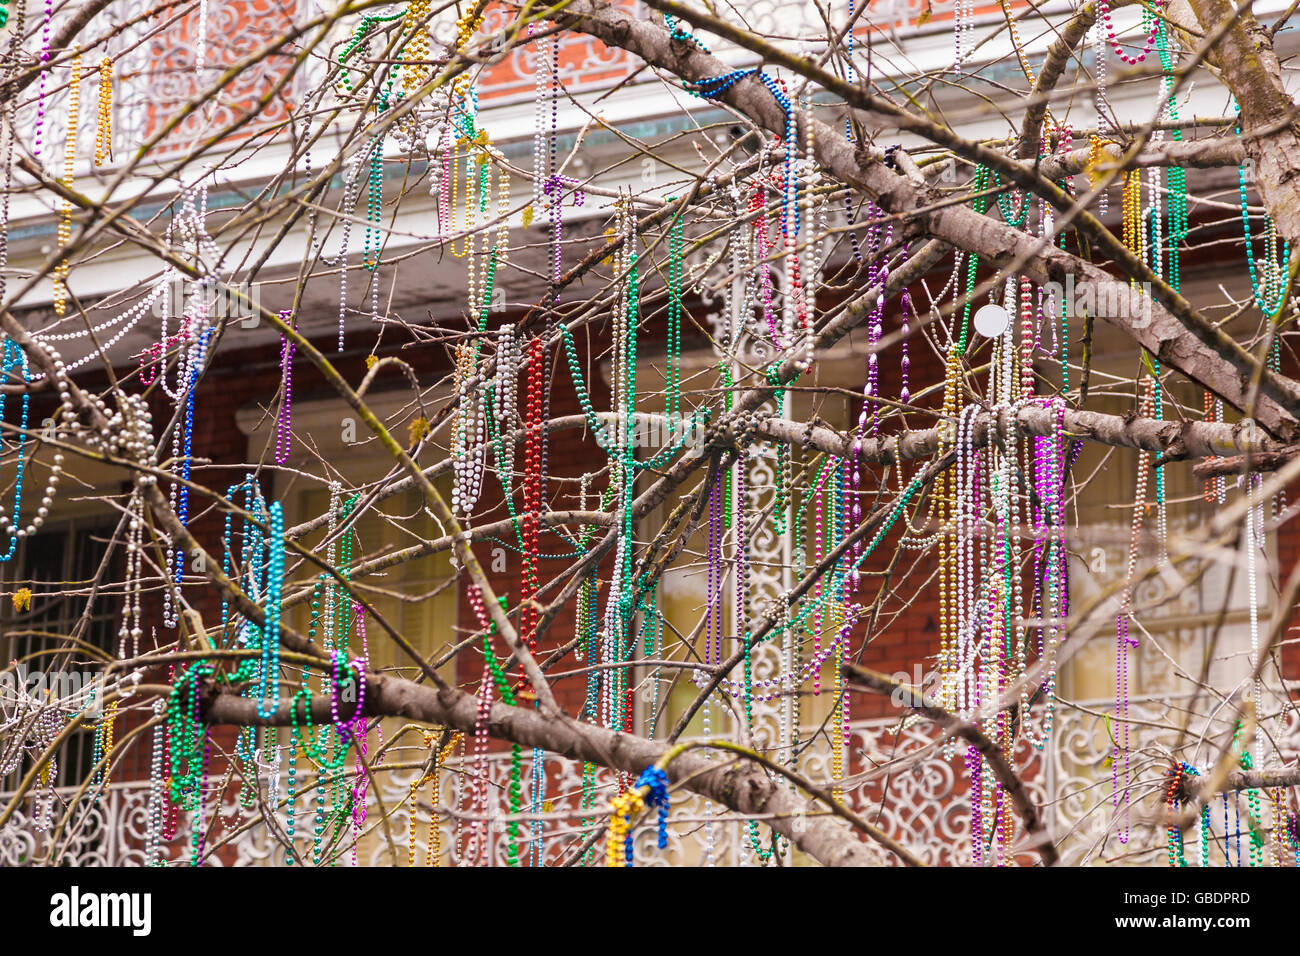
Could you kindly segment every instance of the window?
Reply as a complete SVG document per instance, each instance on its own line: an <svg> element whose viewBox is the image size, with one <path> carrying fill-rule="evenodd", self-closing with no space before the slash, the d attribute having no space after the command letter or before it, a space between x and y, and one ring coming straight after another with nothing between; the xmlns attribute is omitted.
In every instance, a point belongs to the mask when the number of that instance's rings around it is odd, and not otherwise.
<svg viewBox="0 0 1300 956"><path fill-rule="evenodd" d="M118 627L117 602L112 595L92 591L92 585L104 561L116 524L89 516L44 529L40 534L20 541L14 557L0 568L3 591L11 595L25 587L31 590L30 608L18 609L11 598L0 603L0 661L18 663L18 674L29 679L38 671L46 675L58 675L60 688L78 689L92 683L100 665L88 648L98 648L111 655L117 652L114 643ZM54 785L59 786L82 782L89 773L93 748L94 725L77 730L61 751ZM12 790L28 767L23 765L0 783L0 790ZM80 649L67 650L74 638Z"/></svg>

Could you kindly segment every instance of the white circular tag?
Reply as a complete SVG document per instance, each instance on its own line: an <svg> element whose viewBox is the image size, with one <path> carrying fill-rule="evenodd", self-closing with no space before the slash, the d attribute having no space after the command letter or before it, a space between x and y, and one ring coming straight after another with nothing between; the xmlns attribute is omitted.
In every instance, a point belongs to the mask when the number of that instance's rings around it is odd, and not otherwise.
<svg viewBox="0 0 1300 956"><path fill-rule="evenodd" d="M978 333L987 338L995 338L1000 336L1008 329L1010 322L1010 317L1007 311L1001 305L989 303L977 310L974 317L975 328Z"/></svg>

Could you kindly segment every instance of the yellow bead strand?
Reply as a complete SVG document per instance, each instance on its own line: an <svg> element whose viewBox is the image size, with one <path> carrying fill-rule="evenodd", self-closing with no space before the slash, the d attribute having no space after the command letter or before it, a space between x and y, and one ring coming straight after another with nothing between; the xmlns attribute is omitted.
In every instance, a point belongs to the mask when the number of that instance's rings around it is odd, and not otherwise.
<svg viewBox="0 0 1300 956"><path fill-rule="evenodd" d="M408 94L414 93L425 81L428 75L428 64L431 54L430 38L426 28L430 12L430 0L412 0L408 6L407 19L410 25L403 57L404 63L404 72L402 84L403 91Z"/></svg>
<svg viewBox="0 0 1300 956"><path fill-rule="evenodd" d="M460 52L483 24L484 18L481 14L475 18L473 7L457 21L456 30L455 52ZM462 73L455 81L453 85L453 99L458 99L464 96L468 91L472 81L468 73Z"/></svg>
<svg viewBox="0 0 1300 956"><path fill-rule="evenodd" d="M75 53L72 61L68 105L68 120L62 184L70 188L73 184L76 154L76 142L79 114L79 91L82 73L81 56L79 49ZM53 306L57 316L66 315L68 264L66 258L61 260L55 270L54 281ZM71 201L62 198L59 203L59 220L57 228L57 238L60 249L67 248L71 234Z"/></svg>
<svg viewBox="0 0 1300 956"><path fill-rule="evenodd" d="M99 66L97 117L95 153L95 165L100 166L111 158L112 112L112 59L106 55Z"/></svg>
<svg viewBox="0 0 1300 956"><path fill-rule="evenodd" d="M939 668L940 672L940 698L950 706L955 702L956 648L955 634L958 628L955 592L956 543L948 538L956 511L955 497L957 492L955 478L951 477L948 468L936 475L934 493L929 506L929 524L933 526L938 539L940 626ZM962 386L961 358L954 347L949 350L945 371L943 410L944 420L950 422L957 418L958 396ZM946 427L941 429L939 455L944 455L954 447L955 431Z"/></svg>
<svg viewBox="0 0 1300 956"><path fill-rule="evenodd" d="M628 790L611 800L606 852L606 865L610 867L627 866L625 841L631 828L632 820L644 810L645 803L638 787Z"/></svg>
<svg viewBox="0 0 1300 956"><path fill-rule="evenodd" d="M114 745L114 728L118 710L119 701L113 700L106 710L105 722L102 740L102 755L104 762L103 780L105 788L109 784L110 766L110 760Z"/></svg>
<svg viewBox="0 0 1300 956"><path fill-rule="evenodd" d="M1130 170L1126 175L1123 191L1123 241L1126 247L1136 255L1141 256L1142 229L1141 190L1141 175L1139 170ZM1130 278L1130 284L1133 289L1137 289L1137 280Z"/></svg>
<svg viewBox="0 0 1300 956"><path fill-rule="evenodd" d="M430 798L432 810L430 816L428 845L426 851L426 865L440 868L441 862L441 834L438 822L438 810L441 800L441 783L439 777L439 770L463 741L463 734L456 732L440 753L430 773Z"/></svg>
<svg viewBox="0 0 1300 956"><path fill-rule="evenodd" d="M416 809L416 797L418 789L426 780L427 776L414 780L409 786L409 804L408 817L409 821L408 834L408 852L407 861L409 867L415 867L417 826Z"/></svg>

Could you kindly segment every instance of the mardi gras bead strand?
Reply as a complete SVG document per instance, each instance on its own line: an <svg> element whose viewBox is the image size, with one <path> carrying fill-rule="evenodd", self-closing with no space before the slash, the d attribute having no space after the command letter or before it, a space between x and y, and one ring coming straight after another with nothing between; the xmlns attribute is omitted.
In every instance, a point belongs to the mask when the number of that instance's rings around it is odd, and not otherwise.
<svg viewBox="0 0 1300 956"><path fill-rule="evenodd" d="M632 841L631 831L633 818L645 809L645 800L638 789L629 789L615 796L611 803L606 846L606 867L633 866Z"/></svg>
<svg viewBox="0 0 1300 956"><path fill-rule="evenodd" d="M354 214L359 195L361 171L365 157L364 153L354 159L344 184L344 194L341 201L341 235L339 252L336 259L340 271L339 287L338 326L337 351L342 352L344 348L349 245L351 233L351 221Z"/></svg>
<svg viewBox="0 0 1300 956"><path fill-rule="evenodd" d="M530 821L529 855L529 865L533 867L542 867L545 848L543 837L543 827L540 815L547 811L549 802L545 798L545 788L546 774L544 749L534 746L532 753L530 783L530 809L535 818Z"/></svg>
<svg viewBox="0 0 1300 956"><path fill-rule="evenodd" d="M886 303L885 288L889 277L887 251L893 236L893 227L891 222L886 228L882 239L878 225L873 228L870 241L872 264L868 281L877 289L877 295L868 324L868 337L869 349L867 373L867 384L864 390L864 414L870 409L870 435L877 435L879 426L879 407L875 399L878 393L879 373L878 343L883 333L883 317ZM869 208L874 217L884 213L873 203ZM860 415L859 430L865 425L864 418ZM855 520L861 514L859 509L855 514ZM855 487L857 487L857 476L855 467Z"/></svg>
<svg viewBox="0 0 1300 956"><path fill-rule="evenodd" d="M936 478L935 491L928 505L928 519L935 526L939 551L940 657L941 675L945 660L952 661L955 633L952 595L949 586L954 574L947 535L952 516L952 497L948 488L954 480L945 468ZM959 336L951 338L946 361L943 400L943 415L949 420L956 418L958 397L961 389L961 357L966 345L972 294L975 278L976 257L972 255L967 261L966 278L966 301L962 311L962 323ZM939 454L945 454L951 446L951 434L945 429L940 436ZM985 181L985 171L982 166L977 168L975 190L980 193ZM958 294L957 274L961 265L961 257L958 253L954 263L954 295ZM976 198L976 210L982 212L986 204L986 199Z"/></svg>
<svg viewBox="0 0 1300 956"><path fill-rule="evenodd" d="M68 97L68 120L62 180L64 187L70 189L74 182L81 76L81 55L79 47L74 47L75 53L72 61ZM56 267L53 278L53 305L55 314L61 317L66 314L68 263L64 257ZM59 200L59 220L57 228L57 240L60 249L66 249L71 237L71 200L64 198Z"/></svg>
<svg viewBox="0 0 1300 956"><path fill-rule="evenodd" d="M151 748L145 848L145 867L161 866L161 837L165 802L163 772L163 759L166 725L163 720L165 704L160 696L153 701L152 708L154 725L151 737Z"/></svg>
<svg viewBox="0 0 1300 956"><path fill-rule="evenodd" d="M445 765L450 757L463 743L464 735L457 731L438 755L431 771L431 783L430 796L432 811L430 815L429 832L426 855L426 864L435 867L441 866L441 829L438 823L438 813L441 803L442 786L439 777L439 768Z"/></svg>
<svg viewBox="0 0 1300 956"><path fill-rule="evenodd" d="M117 715L119 702L115 699L110 704L94 729L91 762L93 773L91 778L92 800L98 802L99 793L108 785L110 771L109 767L112 754L114 725Z"/></svg>
<svg viewBox="0 0 1300 956"><path fill-rule="evenodd" d="M261 566L260 557L261 538L259 530L246 519L241 537L241 549L238 567L242 570L235 571L235 553L232 541L233 511L226 511L222 539L222 569L226 576L238 580L247 593L256 599L263 593L264 584L259 570ZM250 475L243 480L228 487L225 498L233 503L241 490L245 497L245 510L256 514L255 509L264 512L264 505L260 499L260 491ZM223 596L221 615L221 627L224 634L230 625L229 600ZM241 622L236 642L241 644L246 638L246 630L250 625Z"/></svg>
<svg viewBox="0 0 1300 956"><path fill-rule="evenodd" d="M811 211L815 125L813 121L811 90L806 86L799 104L791 109L786 147L788 151L786 161L788 198L785 208L794 212L794 228L790 227L787 215L781 219L782 241L786 263L786 288L782 300L782 335L787 347L799 348L798 359L801 365L808 358L807 351L811 344L809 332L809 304L804 282L805 268L813 243L806 240L801 250L798 236L803 219ZM803 118L804 125L803 158L798 153L798 116Z"/></svg>
<svg viewBox="0 0 1300 956"><path fill-rule="evenodd" d="M1064 426L1064 401L1057 398L1043 401L1046 408L1055 411L1056 427L1051 436L1034 440L1034 473L1035 497L1040 503L1035 516L1035 557L1033 574L1040 615L1047 623L1039 628L1039 656L1045 667L1045 680L1039 685L1046 701L1041 733L1035 734L1030 727L1030 701L1027 687L1021 691L1021 711L1022 733L1036 749L1043 749L1050 735L1054 720L1056 680L1056 656L1060 641L1061 629L1058 622L1065 616L1061 604L1065 591L1061 547L1064 530L1063 501L1064 452L1062 438Z"/></svg>
<svg viewBox="0 0 1300 956"><path fill-rule="evenodd" d="M195 813L192 823L192 865L197 865L200 858L204 828L202 824L203 784L207 770L209 749L206 731L200 719L200 679L213 675L213 665L201 662L190 667L173 686L167 705L168 742L170 753L170 794L172 802Z"/></svg>
<svg viewBox="0 0 1300 956"><path fill-rule="evenodd" d="M1108 0L1097 0L1100 21L1104 26L1109 43L1118 57L1129 66L1135 66L1143 62L1153 46L1158 28L1162 20L1164 0L1153 0L1154 13L1149 12L1147 7L1143 6L1143 24L1150 23L1142 51L1134 57L1125 52L1119 42L1112 18L1112 8Z"/></svg>
<svg viewBox="0 0 1300 956"><path fill-rule="evenodd" d="M1244 546L1247 552L1247 567L1250 658L1252 673L1261 673L1260 660L1260 626L1259 622L1257 558L1265 542L1263 527L1263 505L1250 504L1246 514ZM1256 766L1265 766L1264 734L1256 734L1254 739L1253 761ZM1263 680L1257 677L1252 683L1252 696L1256 714L1262 714L1262 698ZM1253 472L1247 479L1247 501L1256 496L1262 483L1262 476Z"/></svg>
<svg viewBox="0 0 1300 956"><path fill-rule="evenodd" d="M284 571L284 532L282 507L278 501L272 501L269 507L269 525L264 624L261 630L262 642L260 664L256 682L257 696L257 712L260 717L269 718L278 709L280 698L279 680L281 599Z"/></svg>
<svg viewBox="0 0 1300 956"><path fill-rule="evenodd" d="M295 846L296 826L296 814L298 787L297 778L297 765L300 754L300 731L296 717L299 695L294 695L290 703L291 714L293 718L288 749L288 761L286 791L286 814L285 831L287 845L285 849L285 865L292 867L297 861L297 854ZM305 705L309 714L310 706L310 691L304 687L301 693L306 695Z"/></svg>
<svg viewBox="0 0 1300 956"><path fill-rule="evenodd" d="M952 554L944 554L949 545L945 536L939 537L941 568L951 568L940 581L941 598L946 598L946 606L941 602L942 643L941 648L941 686L949 688L945 699L958 712L969 716L970 700L978 695L971 685L981 672L976 660L973 635L978 629L976 617L981 612L976 600L979 565L974 558L976 537L983 512L982 487L978 477L983 456L975 449L973 433L978 406L966 405L958 417L955 441L956 468L949 483L953 537ZM986 589L993 579L989 574L982 583Z"/></svg>
<svg viewBox="0 0 1300 956"><path fill-rule="evenodd" d="M1248 859L1250 868L1263 865L1263 841L1259 831L1262 821L1259 805L1259 789L1252 788L1245 791L1247 803ZM1234 752L1239 753L1238 764L1242 771L1251 771L1255 766L1251 752L1245 748L1240 736L1245 723L1238 719L1234 732L1232 745ZM1236 813L1235 844L1237 866L1241 866L1241 852L1240 843L1242 830L1239 801L1234 797L1233 802ZM1225 838L1228 831L1225 825Z"/></svg>
<svg viewBox="0 0 1300 956"><path fill-rule="evenodd" d="M658 848L667 849L667 818L669 802L667 791L667 777L665 771L657 767L651 767L642 772L635 786L619 794L611 801L606 848L606 865L612 867L632 867L634 860L632 829L635 818L649 806L658 808Z"/></svg>
<svg viewBox="0 0 1300 956"><path fill-rule="evenodd" d="M1276 867L1282 867L1282 856L1284 849L1284 831L1287 827L1286 815L1284 811L1285 792L1283 788L1272 788L1268 791L1270 802L1270 808L1272 824L1271 829L1271 839L1268 852L1272 865Z"/></svg>
<svg viewBox="0 0 1300 956"><path fill-rule="evenodd" d="M1280 263L1275 256L1275 251L1257 260L1254 254L1246 189L1247 184L1245 166L1238 166L1238 187L1246 257L1254 301L1260 310L1271 318L1275 318L1281 311L1287 299L1287 264L1290 258L1289 241L1283 243L1282 257ZM1273 223L1266 213L1266 237L1271 238L1275 236ZM1236 131L1240 137L1240 123ZM1271 243L1275 248L1275 240Z"/></svg>
<svg viewBox="0 0 1300 956"><path fill-rule="evenodd" d="M639 322L639 283L635 242L635 216L629 196L623 206L622 232L625 237L622 251L624 282L621 309L618 316L623 332L615 340L619 346L614 379L617 387L612 395L619 424L616 439L617 452L611 465L616 481L616 493L622 518L609 594L604 617L605 642L602 651L605 663L622 663L627 630L634 612L633 573L633 507L635 475L635 413L637 370L637 334ZM617 667L610 676L606 709L611 727L622 729L631 716L625 704L626 669ZM620 788L627 788L627 774L619 772Z"/></svg>
<svg viewBox="0 0 1300 956"><path fill-rule="evenodd" d="M942 629L939 657L940 682L938 696L940 704L955 713L964 715L966 702L962 677L968 621L973 613L974 567L968 556L974 534L974 490L976 457L972 454L973 442L971 431L978 406L968 405L962 409L957 421L953 526L954 552L950 619L954 627ZM940 538L940 548L946 549L946 538Z"/></svg>
<svg viewBox="0 0 1300 956"><path fill-rule="evenodd" d="M344 582L331 581L332 598L334 610L333 619L333 646L345 651L349 648L352 625L351 610L353 606L347 595L347 584L351 579L352 563L354 550L357 545L357 536L352 516L361 496L358 492L344 501L339 508L337 527L344 528L338 543L339 551L337 567ZM327 601L331 600L331 595L327 594Z"/></svg>
<svg viewBox="0 0 1300 956"><path fill-rule="evenodd" d="M410 0L405 17L410 22L406 29L407 36L403 52L403 58L406 62L406 68L402 77L402 90L404 95L410 95L416 92L426 79L428 72L427 62L431 56L431 43L427 28L430 17L431 0Z"/></svg>
<svg viewBox="0 0 1300 956"><path fill-rule="evenodd" d="M418 821L417 816L417 793L419 789L428 779L430 774L414 778L408 786L408 844L407 863L408 867L414 867L416 863L416 850ZM425 738L427 748L431 741L431 735L426 733Z"/></svg>
<svg viewBox="0 0 1300 956"><path fill-rule="evenodd" d="M334 480L329 483L329 497L327 509L326 560L329 567L339 568L338 555L339 542L338 527L341 498L341 482ZM333 576L322 573L318 580L322 584L323 592L322 617L323 645L327 651L335 650L335 621L339 587Z"/></svg>
<svg viewBox="0 0 1300 956"><path fill-rule="evenodd" d="M490 669L485 662L481 675L474 735L473 760L473 780L475 791L474 802L475 814L470 823L470 833L462 861L471 866L482 866L487 858L487 847L486 816L488 804L487 786L488 772L486 753L488 744L488 724L490 717L493 681Z"/></svg>
<svg viewBox="0 0 1300 956"><path fill-rule="evenodd" d="M558 113L560 101L560 39L556 34L550 42L547 75L547 94L544 102L549 105L549 126L544 141L546 152L546 170L547 176L542 190L549 198L548 216L550 224L550 257L552 266L550 295L552 302L558 288L561 272L563 225L562 204L564 183L558 172Z"/></svg>
<svg viewBox="0 0 1300 956"><path fill-rule="evenodd" d="M534 336L528 344L528 377L524 483L523 547L524 557L521 584L521 639L526 642L530 650L535 653L538 612L532 600L539 586L539 542L542 501L541 494L541 444L544 425L542 418L543 364L543 344L540 337Z"/></svg>
<svg viewBox="0 0 1300 956"><path fill-rule="evenodd" d="M38 83L37 113L35 121L32 154L33 158L39 163L42 155L42 139L46 109L47 84L50 73L49 64L51 57L51 26L53 14L53 0L45 0L41 30L41 51L39 56L40 68Z"/></svg>
<svg viewBox="0 0 1300 956"><path fill-rule="evenodd" d="M358 701L356 717L348 734L355 745L356 760L352 796L352 823L353 841L351 849L351 864L356 867L358 846L367 815L367 797L369 786L370 774L365 772L365 763L368 747L368 728L362 711L363 699ZM358 659L362 675L368 667L369 655L365 624L365 608L354 603L352 609L355 628L362 645L362 656ZM376 720L375 725L378 732L378 746L383 750L382 725Z"/></svg>
<svg viewBox="0 0 1300 956"><path fill-rule="evenodd" d="M1112 765L1112 802L1117 814L1122 814L1118 836L1121 843L1127 844L1129 837L1129 793L1132 783L1130 760L1129 683L1129 666L1130 650L1138 645L1137 639L1130 636L1129 625L1132 615L1132 588L1136 566L1139 540L1146 508L1146 493L1149 452L1141 449L1138 454L1138 468L1132 524L1121 609L1117 617L1115 718L1118 728ZM1154 395L1154 379L1148 375L1144 377L1144 391L1138 414L1150 418Z"/></svg>
<svg viewBox="0 0 1300 956"><path fill-rule="evenodd" d="M1104 174L1099 169L1101 162L1109 156L1104 147L1113 143L1112 140L1102 138L1095 135L1089 135L1089 150L1086 171L1090 190L1097 190L1103 180ZM1103 217L1108 213L1109 193L1108 188L1102 188L1097 196L1099 216Z"/></svg>
<svg viewBox="0 0 1300 956"><path fill-rule="evenodd" d="M1177 763L1168 771L1169 781L1165 796L1165 805L1171 820L1175 818L1181 805L1181 789L1184 775L1199 775L1195 768L1185 763ZM1188 864L1185 856L1181 829L1172 823L1167 828L1166 838L1169 867L1186 867Z"/></svg>
<svg viewBox="0 0 1300 956"><path fill-rule="evenodd" d="M112 60L106 54L101 61L98 72L96 137L94 158L96 166L101 166L111 158L112 134Z"/></svg>
<svg viewBox="0 0 1300 956"><path fill-rule="evenodd" d="M507 835L507 865L513 867L520 866L519 842L520 838L520 825L517 818L522 809L522 748L515 742L511 747L511 755L507 794L511 818L506 827ZM487 628L483 636L485 657L498 693L507 706L515 706L516 699L504 671L497 661L490 644L489 633L495 628ZM481 604L481 596L475 587L471 600ZM486 619L485 613L479 623Z"/></svg>
<svg viewBox="0 0 1300 956"><path fill-rule="evenodd" d="M953 8L954 12L954 71L959 77L962 73L963 63L969 51L973 52L973 38L975 14L974 9L974 0L954 0ZM966 50L963 49L963 37L966 37ZM852 3L850 3L850 17L852 14Z"/></svg>
<svg viewBox="0 0 1300 956"><path fill-rule="evenodd" d="M797 184L795 176L795 167L798 147L796 118L784 80L772 78L760 71L757 77L769 90L785 114L784 132L782 138L785 148L783 167L782 211L781 224L783 238L788 246L795 241L801 229L801 219L797 203Z"/></svg>
<svg viewBox="0 0 1300 956"><path fill-rule="evenodd" d="M743 661L743 699L745 732L751 740L754 732L753 711L753 689L752 631L749 615L750 556L748 552L750 540L747 511L749 496L746 492L746 463L743 456L735 465L738 504L736 520L735 571L737 590L734 611L737 631L741 634ZM750 848L761 862L770 859L775 850L761 846L757 822L748 820L747 827Z"/></svg>
<svg viewBox="0 0 1300 956"><path fill-rule="evenodd" d="M453 48L453 52L461 52L482 26L484 21L484 16L481 12L476 14L477 7L470 7L461 15L456 24L456 35ZM455 81L453 85L453 101L463 98L472 86L473 80L468 74L461 74Z"/></svg>
<svg viewBox="0 0 1300 956"><path fill-rule="evenodd" d="M21 506L24 474L25 448L32 439L19 439L15 460L14 494L12 509L0 509L0 533L7 533L10 539L8 548L0 556L0 561L6 561L12 558L16 552L19 538L26 536L26 529L21 528ZM3 342L3 359L0 363L0 379L9 382L17 369L21 368L22 381L27 384L30 380L28 359L26 353L15 340L6 337ZM25 388L22 394L19 426L21 435L26 435L30 404L30 391ZM4 417L6 393L0 391L0 421ZM56 453L55 464L61 469L63 453ZM50 480L52 484L57 482L58 473L52 469ZM42 507L48 507L48 503L44 501ZM47 500L51 495L47 489Z"/></svg>
<svg viewBox="0 0 1300 956"><path fill-rule="evenodd" d="M811 367L814 351L814 336L812 331L817 305L817 295L821 282L821 269L828 240L827 219L827 203L824 196L817 196L815 188L818 176L815 148L815 122L812 87L808 85L804 89L804 106L805 132L803 162L803 175L799 177L802 187L800 205L802 219L813 221L815 236L804 244L804 258L799 264L795 306L799 329L799 335L802 351L797 362L801 372Z"/></svg>
<svg viewBox="0 0 1300 956"><path fill-rule="evenodd" d="M920 477L914 477L900 496L861 556L854 559L852 566L833 569L831 576L834 580L825 587L825 598L818 597L805 605L790 623L791 628L807 627L809 618L813 619L811 629L816 639L821 626L821 618L827 611L830 595L843 595L843 582L854 566L858 566L869 557L891 531L922 485ZM819 685L821 667L842 644L848 632L841 631L823 646L818 639L817 652L794 673L787 673L759 680L755 685L761 692L779 687L791 689L812 680L815 688ZM829 544L835 533L833 525L828 535L823 520L819 516L814 540L818 542L818 555L824 544L828 552L834 547ZM721 685L736 697L744 694L743 683L725 678ZM755 696L761 702L769 702L776 697L776 691ZM843 497L840 493L838 508L843 512ZM830 474L838 468L826 468L822 475Z"/></svg>
<svg viewBox="0 0 1300 956"><path fill-rule="evenodd" d="M203 369L208 341L212 333L212 328L205 328L196 343L186 351L186 371L183 395L184 415L181 429L173 429L174 458L180 465L180 482L173 481L170 496L174 512L182 525L188 525L189 481L192 465L193 422L198 378ZM165 588L163 615L165 627L176 627L178 610L175 604L183 578L186 554L179 548L168 548L168 579L175 585Z"/></svg>
<svg viewBox="0 0 1300 956"><path fill-rule="evenodd" d="M840 801L843 797L841 782L844 776L844 754L848 738L847 697L843 682L843 664L851 616L847 613L845 580L851 575L855 561L846 566L842 558L832 571L834 584L832 626L838 633L832 660L832 722L831 755L832 797ZM843 541L848 523L847 482L848 463L843 460L833 475L832 548L837 550Z"/></svg>
<svg viewBox="0 0 1300 956"><path fill-rule="evenodd" d="M1096 21L1090 29L1094 54L1094 80L1095 86L1094 101L1097 118L1097 127L1100 132L1109 125L1110 109L1107 94L1107 48L1104 36L1104 28L1100 22ZM1105 214L1104 203L1101 207L1101 214Z"/></svg>
<svg viewBox="0 0 1300 956"><path fill-rule="evenodd" d="M10 214L10 204L14 183L13 155L15 138L11 133L16 127L16 97L7 97L0 105L0 121L10 132L2 137L3 143L3 156L0 160L0 168L3 174L3 182L0 186L0 300L5 297L7 289L8 237ZM20 6L20 14L26 8Z"/></svg>
<svg viewBox="0 0 1300 956"><path fill-rule="evenodd" d="M761 297L763 317L766 321L769 339L778 349L783 344L776 323L776 313L773 307L772 278L770 263L770 241L767 215L766 190L761 184L756 186L751 194L750 207L752 218L751 242L755 247L753 255L758 273L758 293Z"/></svg>
<svg viewBox="0 0 1300 956"><path fill-rule="evenodd" d="M276 420L274 461L282 466L288 460L291 444L293 359L297 343L288 336L281 334L281 373L283 392L281 408ZM288 325L292 316L292 310L281 310L278 317Z"/></svg>
<svg viewBox="0 0 1300 956"><path fill-rule="evenodd" d="M1139 170L1131 170L1125 174L1123 193L1123 241L1125 246L1137 255L1141 257L1143 240L1141 198L1141 174ZM1136 279L1130 277L1130 287L1137 289Z"/></svg>
<svg viewBox="0 0 1300 956"><path fill-rule="evenodd" d="M534 216L546 214L546 186L552 174L549 164L552 155L547 123L547 115L551 108L555 85L550 70L552 59L550 48L558 42L558 35L550 35L536 41L534 66L535 88L534 104L535 108L532 145L532 202L525 214L529 219L523 224L529 225ZM539 29L536 24L529 24L530 37Z"/></svg>
<svg viewBox="0 0 1300 956"><path fill-rule="evenodd" d="M366 227L363 238L363 264L374 274L380 265L382 242L382 234L379 227L382 215L383 156L384 143L382 134L376 134L371 140L368 157ZM372 298L376 295L377 277L371 277ZM372 317L378 309L372 306Z"/></svg>
<svg viewBox="0 0 1300 956"><path fill-rule="evenodd" d="M142 635L141 582L143 551L144 502L140 491L137 486L132 491L127 507L128 521L126 540L125 594L123 604L119 632L118 656L123 660L138 656L140 640Z"/></svg>
<svg viewBox="0 0 1300 956"><path fill-rule="evenodd" d="M1168 167L1166 175L1168 203L1167 278L1174 291L1180 290L1181 280L1180 260L1182 248L1188 233L1186 186L1186 169L1177 165ZM1163 74L1163 83L1166 94L1165 114L1171 125L1170 135L1174 142L1181 142L1183 138L1178 125L1179 120L1173 73L1173 66L1164 19L1158 19L1158 48Z"/></svg>
<svg viewBox="0 0 1300 956"><path fill-rule="evenodd" d="M493 390L493 415L499 435L498 441L494 444L498 478L501 483L505 497L509 500L514 463L514 445L513 433L521 426L518 411L518 393L519 351L513 323L505 323L498 331L498 343L496 357L496 379Z"/></svg>
<svg viewBox="0 0 1300 956"><path fill-rule="evenodd" d="M669 235L668 290L669 294L667 328L667 353L665 363L665 414L667 421L667 429L670 435L674 432L679 411L681 376L681 326L683 309L682 302L682 223L679 215L670 226Z"/></svg>
<svg viewBox="0 0 1300 956"><path fill-rule="evenodd" d="M323 766L318 766L313 794L314 811L313 818L313 835L311 861L313 867L320 866L324 849L323 841L326 824L325 796L329 771ZM320 614L320 598L323 588L324 573L318 579L312 595L312 616L309 631L309 641L314 639ZM332 684L331 703L337 725L337 696L338 656L337 652L330 652L331 667L330 682ZM335 739L335 757L345 756L345 745L339 734ZM329 732L325 728L320 735L325 738Z"/></svg>
<svg viewBox="0 0 1300 956"><path fill-rule="evenodd" d="M455 415L452 440L453 476L452 509L456 513L468 517L477 501L482 485L482 465L484 450L484 404L471 383L476 377L475 346L460 342L455 348L454 386L459 399Z"/></svg>

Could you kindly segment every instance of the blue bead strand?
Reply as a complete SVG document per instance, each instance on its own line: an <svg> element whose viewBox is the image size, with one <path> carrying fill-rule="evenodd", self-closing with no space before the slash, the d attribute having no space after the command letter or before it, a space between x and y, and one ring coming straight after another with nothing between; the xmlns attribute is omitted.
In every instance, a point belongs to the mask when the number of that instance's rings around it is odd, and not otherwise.
<svg viewBox="0 0 1300 956"><path fill-rule="evenodd" d="M649 792L646 798L647 805L658 810L658 822L657 847L662 850L668 847L667 825L670 802L668 794L668 779L665 771L658 767L652 766L645 769L636 781L636 787L649 787ZM628 858L630 863L631 853L629 848ZM629 846L631 838L629 834Z"/></svg>
<svg viewBox="0 0 1300 956"><path fill-rule="evenodd" d="M180 464L182 480L178 492L177 517L182 526L188 526L189 481L192 468L192 441L197 382L203 370L208 342L214 330L209 328L204 331L195 346L192 355L190 372L186 388L186 404L183 428L182 453ZM186 555L183 549L177 547L174 552L174 583L178 591L183 579Z"/></svg>
<svg viewBox="0 0 1300 956"><path fill-rule="evenodd" d="M267 580L262 638L262 650L258 689L257 711L260 717L269 718L278 707L280 695L279 684L280 647L279 632L284 566L284 530L282 505L278 502L271 502L269 510L270 533L268 537Z"/></svg>
<svg viewBox="0 0 1300 956"><path fill-rule="evenodd" d="M783 167L783 202L782 233L797 236L801 227L801 215L794 197L794 166L797 153L797 125L789 96L777 81L760 72L759 77L782 109L785 116L784 136L785 156ZM789 225L793 221L793 231Z"/></svg>
<svg viewBox="0 0 1300 956"><path fill-rule="evenodd" d="M758 72L756 68L738 69L718 76L695 82L690 92L701 98L712 99L719 98L738 81Z"/></svg>
<svg viewBox="0 0 1300 956"><path fill-rule="evenodd" d="M20 437L18 452L16 458L16 470L14 488L14 501L11 514L11 530L9 546L4 553L0 555L0 561L10 560L16 552L18 539L16 533L19 524L24 472L24 447L27 443ZM26 354L14 340L6 338L4 342L3 360L0 366L0 378L8 380L15 367L21 365L23 384L30 383L29 365ZM23 391L20 416L20 435L26 433L29 417L30 392ZM5 394L0 391L0 420L3 420L5 405Z"/></svg>
<svg viewBox="0 0 1300 956"><path fill-rule="evenodd" d="M1266 290L1261 287L1261 280L1257 273L1253 247L1247 198L1247 186L1244 165L1238 165L1238 181L1240 205L1243 228L1246 257L1254 301L1267 316L1273 317L1280 311L1286 299L1288 282L1284 278L1276 291L1276 299L1270 302L1266 300ZM1270 271L1286 275L1290 259L1289 240L1283 243L1282 264L1276 267L1270 256ZM1238 114L1238 121L1235 128L1236 133L1240 138L1239 104L1234 104ZM1266 214L1267 229L1271 229L1272 225Z"/></svg>

